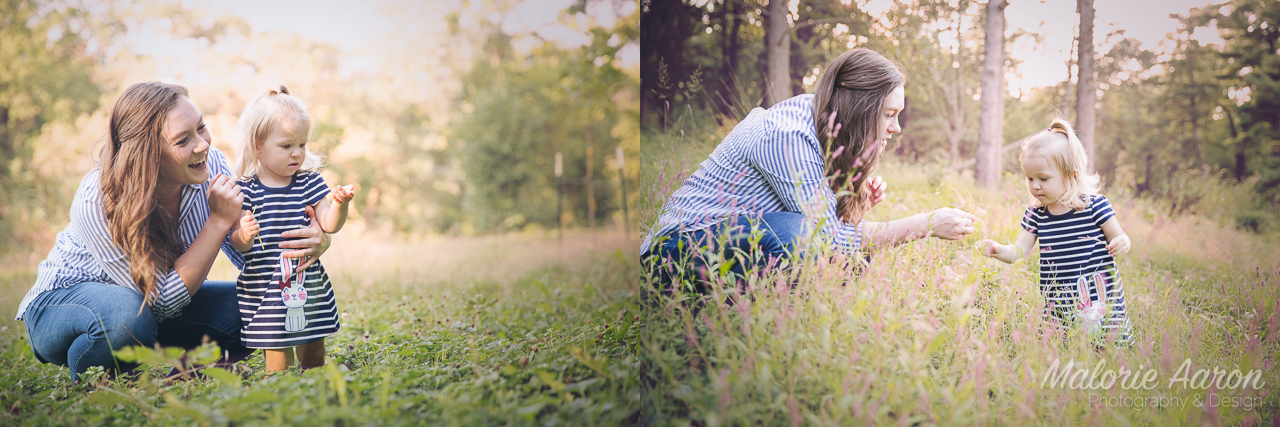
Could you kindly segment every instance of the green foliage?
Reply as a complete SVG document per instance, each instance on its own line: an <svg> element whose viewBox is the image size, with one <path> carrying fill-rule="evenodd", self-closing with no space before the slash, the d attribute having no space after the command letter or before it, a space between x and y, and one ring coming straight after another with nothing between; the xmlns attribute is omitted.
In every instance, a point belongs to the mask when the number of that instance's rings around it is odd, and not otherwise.
<svg viewBox="0 0 1280 427"><path fill-rule="evenodd" d="M513 53L508 37L497 32L488 39L488 55L478 59L465 79L461 96L465 114L454 127L453 136L460 141L460 159L468 193L465 211L480 231L519 229L530 224L552 229L558 225L556 198L558 181L554 174L555 153L563 153L566 209L570 219L584 217L592 202L597 216L606 218L619 207L615 190L617 167L611 168L614 148L630 138L625 132L615 132L622 121L633 119L626 104L619 101L633 94L638 83L611 61L623 44L609 39L616 34L593 28L591 44L575 50L562 50L547 42L526 56ZM594 186L594 200L588 200L588 185ZM589 218L570 222L585 226Z"/></svg>
<svg viewBox="0 0 1280 427"><path fill-rule="evenodd" d="M145 364L132 374L113 378L94 368L76 385L69 384L66 369L33 361L22 324L6 319L0 335L0 399L0 425L140 424L293 425L301 424L416 425L621 425L637 418L642 392L636 346L642 322L630 278L638 274L634 262L617 252L578 269L559 266L531 270L513 283L439 283L427 288L397 283L376 283L383 293L343 292L343 330L327 341L327 363L324 368L265 375L260 351L248 360L249 374L215 368L202 370L206 378L168 383L162 377L172 367L208 361L218 353L212 343L184 354L180 349L127 348L117 356Z"/></svg>
<svg viewBox="0 0 1280 427"><path fill-rule="evenodd" d="M98 108L98 99L103 90L94 79L98 59L102 54L102 43L117 29L111 18L104 19L78 7L59 7L39 1L6 0L0 3L0 56L6 64L0 70L0 200L6 200L0 208L0 238L17 243L26 243L33 239L29 230L10 228L17 222L38 216L70 199L70 195L59 195L57 185L39 174L31 163L37 137L48 123L69 123Z"/></svg>
<svg viewBox="0 0 1280 427"><path fill-rule="evenodd" d="M1218 78L1231 87L1234 103L1226 108L1236 107L1241 121L1239 135L1233 129L1232 136L1238 137L1241 153L1259 157L1257 166L1248 167L1236 173L1238 178L1243 177L1243 172L1259 171L1261 178L1258 183L1259 192L1265 196L1273 207L1280 205L1280 54L1280 6L1277 2L1262 0L1233 0L1218 8L1206 8L1194 17L1202 25L1208 21L1214 21L1225 43L1219 56L1226 61Z"/></svg>
<svg viewBox="0 0 1280 427"><path fill-rule="evenodd" d="M1129 350L1100 350L1070 329L1056 329L1040 318L1045 302L1037 288L1037 259L1033 256L1007 266L974 253L974 241L987 237L1006 243L1015 238L1026 197L1019 178L1008 174L995 192L977 188L945 166L934 171L916 166L886 164L880 169L891 183L889 200L871 211L873 221L891 220L941 205L962 203L937 187L947 185L987 211L975 235L958 243L929 239L875 252L868 269L855 274L839 263L812 259L789 271L750 272L745 278L713 273L711 295L678 293L653 299L641 337L646 394L641 411L648 423L663 425L870 425L874 424L1017 425L1264 423L1280 414L1272 395L1280 376L1270 366L1279 353L1280 291L1271 285L1280 275L1272 262L1280 253L1273 237L1244 235L1189 214L1174 224L1162 215L1166 206L1121 196L1112 198L1135 250L1117 259L1137 340ZM1043 382L1055 361L1106 369L1154 369L1159 378L1153 389L1054 389ZM1185 360L1193 369L1258 370L1263 388L1189 389L1168 386ZM1158 397L1187 399L1185 405L1141 408L1099 404L1096 397ZM1251 407L1197 407L1210 393L1252 401ZM671 159L656 154L652 164L680 168L685 151L655 150L673 153ZM650 186L669 188L667 181L647 181ZM683 174L676 168L650 175ZM670 143L659 134L652 141Z"/></svg>
<svg viewBox="0 0 1280 427"><path fill-rule="evenodd" d="M1256 233L1264 232L1268 226L1272 216L1263 211L1250 210L1238 213L1235 217L1235 223L1237 228L1250 231Z"/></svg>
<svg viewBox="0 0 1280 427"><path fill-rule="evenodd" d="M1194 8L1176 17L1182 24L1169 30L1170 52L1158 54L1117 30L1106 35L1095 64L1098 100L1095 167L1116 191L1163 199L1181 191L1175 177L1186 172L1185 165L1207 175L1224 170L1239 183L1257 174L1254 191L1263 206L1276 207L1280 198L1280 113L1275 100L1280 76L1280 11L1275 1L1237 0L1210 7ZM901 159L915 164L954 163L973 157L976 140L976 119L983 22L980 3L926 1L895 3L877 24L856 6L821 1L803 3L792 25L793 79L812 78L834 56L851 47L868 47L893 58L908 77L907 108L902 117L904 131L889 149ZM641 64L644 81L644 129L656 131L688 131L713 121L718 125L744 116L760 93L754 84L761 79L762 6L731 1L653 3L642 19L646 50ZM1071 103L1072 83L1066 81L1056 86L1036 89L1006 100L1004 137L1009 144L1045 127L1050 120L1075 110ZM1219 31L1226 43L1222 45L1203 45L1195 39L1196 31ZM699 70L707 88L703 97L681 91ZM1016 149L1006 152L1005 170L1017 171ZM1038 38L1036 33L1017 33L1007 43L1021 37ZM835 34L834 25L842 23L848 32ZM662 64L666 65L666 80L657 77ZM746 105L738 111L725 105ZM810 32L822 35L808 40ZM1017 65L1012 57L1005 66ZM1068 76L1068 66L1059 73Z"/></svg>

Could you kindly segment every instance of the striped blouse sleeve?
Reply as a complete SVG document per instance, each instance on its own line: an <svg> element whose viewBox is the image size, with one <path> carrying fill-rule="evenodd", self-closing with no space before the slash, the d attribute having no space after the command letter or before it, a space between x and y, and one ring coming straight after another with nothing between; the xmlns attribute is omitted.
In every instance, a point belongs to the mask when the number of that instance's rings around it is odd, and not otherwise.
<svg viewBox="0 0 1280 427"><path fill-rule="evenodd" d="M100 189L95 179L92 186L82 186L73 202L69 227L81 238L85 247L105 274L116 284L141 292L134 282L130 272L130 262L127 255L112 241L102 204ZM170 269L166 274L157 274L157 281L159 294L152 306L153 313L159 320L176 316L190 301L190 296L184 284L174 269Z"/></svg>
<svg viewBox="0 0 1280 427"><path fill-rule="evenodd" d="M824 163L820 150L811 136L799 129L786 130L766 129L755 139L760 143L748 144L746 159L758 171L781 201L787 211L802 213L815 226L823 238L834 245L842 253L853 255L860 249L863 223L849 224L839 220L836 214L836 198L827 182L824 172Z"/></svg>

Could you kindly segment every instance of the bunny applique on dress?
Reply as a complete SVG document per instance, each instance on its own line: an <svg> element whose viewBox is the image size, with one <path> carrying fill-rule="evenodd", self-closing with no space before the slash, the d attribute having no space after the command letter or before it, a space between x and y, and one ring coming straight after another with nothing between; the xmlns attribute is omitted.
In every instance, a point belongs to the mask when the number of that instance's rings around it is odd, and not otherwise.
<svg viewBox="0 0 1280 427"><path fill-rule="evenodd" d="M1092 339L1103 339L1102 322L1107 313L1107 306L1100 299L1094 299L1095 295L1101 298L1105 287L1105 277L1101 274L1095 274L1091 276L1080 276L1077 280L1077 290L1079 297L1078 310L1076 314L1076 325L1083 334ZM1089 292L1089 285L1092 281L1095 285L1096 292Z"/></svg>
<svg viewBox="0 0 1280 427"><path fill-rule="evenodd" d="M297 280L293 280L295 276L293 265L289 258L282 255L280 261L281 280L279 280L281 291L281 303L286 306L285 323L284 328L286 332L300 332L306 327L307 323L305 312L305 307L307 299L306 282L306 269L300 271L296 274Z"/></svg>

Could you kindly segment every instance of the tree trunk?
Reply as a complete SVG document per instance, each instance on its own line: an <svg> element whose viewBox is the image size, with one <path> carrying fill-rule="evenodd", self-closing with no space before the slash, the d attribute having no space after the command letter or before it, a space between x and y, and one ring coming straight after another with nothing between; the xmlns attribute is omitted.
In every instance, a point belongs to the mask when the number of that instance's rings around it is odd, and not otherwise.
<svg viewBox="0 0 1280 427"><path fill-rule="evenodd" d="M1076 46L1078 42L1078 36L1074 36L1073 39L1069 57L1066 63L1067 67L1067 76L1064 85L1064 90L1060 111L1064 119L1071 121L1070 112L1070 101L1072 89L1071 77L1074 60Z"/></svg>
<svg viewBox="0 0 1280 427"><path fill-rule="evenodd" d="M595 231L596 202L595 197L593 177L593 145L592 134L589 129L585 134L586 150L586 173L584 179L587 195L587 212L589 226L591 231Z"/></svg>
<svg viewBox="0 0 1280 427"><path fill-rule="evenodd" d="M1244 180L1247 173L1246 142L1247 138L1240 138L1238 129L1235 122L1230 106L1224 106L1223 110L1225 112L1232 139L1236 145L1234 176L1239 183Z"/></svg>
<svg viewBox="0 0 1280 427"><path fill-rule="evenodd" d="M1192 134L1192 143L1196 155L1198 166L1204 173L1208 173L1208 166L1205 160L1201 142L1201 132L1198 117L1197 103L1198 85L1195 76L1195 69L1198 64L1195 59L1195 50L1196 46L1193 40L1188 46L1188 56L1190 88L1190 102ZM1194 27L1190 27L1189 36L1194 33Z"/></svg>
<svg viewBox="0 0 1280 427"><path fill-rule="evenodd" d="M978 184L989 189L995 189L998 185L1002 164L1004 92L1004 33L1005 29L1004 10L1008 4L1006 0L989 0L986 6L986 20L983 73L981 87L981 102L975 170L975 178Z"/></svg>
<svg viewBox="0 0 1280 427"><path fill-rule="evenodd" d="M783 0L770 0L768 8L768 13L765 19L766 23L765 46L766 73L762 106L767 108L790 97L790 43L787 1Z"/></svg>
<svg viewBox="0 0 1280 427"><path fill-rule="evenodd" d="M1080 17L1080 25L1078 66L1076 117L1077 121L1075 128L1087 154L1089 172L1096 171L1094 132L1095 124L1094 53L1093 38L1094 14L1093 0L1078 0L1077 4Z"/></svg>
<svg viewBox="0 0 1280 427"><path fill-rule="evenodd" d="M722 32L727 42L723 54L726 70L722 92L719 102L719 110L722 116L730 117L734 115L738 92L735 87L739 81L732 76L737 76L737 57L740 49L739 38L740 20L737 15L737 4L731 1L724 4L727 31Z"/></svg>

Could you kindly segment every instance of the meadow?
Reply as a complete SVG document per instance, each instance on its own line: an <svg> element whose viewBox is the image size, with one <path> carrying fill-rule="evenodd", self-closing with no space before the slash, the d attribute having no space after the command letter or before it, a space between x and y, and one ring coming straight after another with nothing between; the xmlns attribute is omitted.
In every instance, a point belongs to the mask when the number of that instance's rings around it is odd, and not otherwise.
<svg viewBox="0 0 1280 427"><path fill-rule="evenodd" d="M233 370L208 369L204 378L166 383L162 377L181 362L179 349L134 349L130 355L146 363L135 375L112 377L96 369L72 385L65 368L34 362L23 328L11 313L33 281L41 253L11 255L0 275L0 408L0 425L296 425L857 425L861 424L950 425L1012 424L1265 425L1280 422L1275 389L1280 331L1280 232L1267 223L1256 232L1238 229L1230 214L1244 193L1228 185L1173 217L1168 201L1136 198L1120 189L1108 191L1135 249L1118 260L1137 342L1124 350L1099 350L1072 333L1047 327L1040 314L1045 302L1034 286L1036 258L1008 265L976 255L977 239L1012 240L1025 198L1017 176L1010 175L996 192L975 188L969 178L942 167L895 164L891 159L877 172L890 182L889 200L872 211L872 220L890 219L941 206L959 206L982 214L978 233L960 242L926 240L881 251L858 273L827 262L809 260L788 272L750 273L742 288L722 284L708 296L677 294L648 299L636 233L568 231L562 241L545 232L474 237L395 237L354 227L338 234L324 261L334 276L344 328L328 342L328 364L322 368L265 375L260 352ZM640 220L651 223L662 201L717 143L720 129L700 134L651 134L643 145ZM207 360L217 349L210 344L187 354L189 361ZM236 272L221 260L210 277L230 279Z"/></svg>
<svg viewBox="0 0 1280 427"><path fill-rule="evenodd" d="M870 221L889 220L947 205L972 211L982 218L976 233L961 241L924 240L877 252L858 274L829 261L808 260L787 272L751 271L744 277L712 275L714 293L708 297L679 293L659 299L639 343L649 389L641 411L658 425L1273 425L1280 422L1279 396L1269 394L1280 385L1280 234L1274 227L1242 232L1232 218L1237 207L1248 209L1246 188L1207 179L1194 185L1213 187L1199 203L1170 217L1171 201L1136 198L1119 185L1107 191L1135 248L1118 260L1136 340L1128 349L1097 349L1073 330L1051 327L1041 317L1045 302L1037 288L1037 256L1010 265L978 255L974 243L988 237L1007 244L1014 238L1027 198L1020 175L1007 173L998 191L976 188L971 178L939 166L897 164L890 154L877 173L889 182L889 199L871 211ZM732 123L713 130L646 135L646 163L644 216L651 223L661 203L717 144Z"/></svg>
<svg viewBox="0 0 1280 427"><path fill-rule="evenodd" d="M13 321L13 310L34 281L36 265L25 258L0 274L0 315L0 407L0 425L411 425L618 425L637 418L642 392L635 349L640 319L634 232L630 241L618 230L593 233L569 231L563 241L540 233L469 238L443 237L416 239L374 238L355 229L338 235L324 261L334 278L343 328L327 341L327 366L302 372L297 369L265 376L262 353L257 351L238 370L207 369L205 378L169 383L162 377L180 363L181 349L137 349L134 356L147 363L134 374L113 378L97 370L71 385L67 369L34 361L21 322ZM224 279L235 277L231 265L221 257L210 277ZM193 362L217 354L211 343L188 354Z"/></svg>

